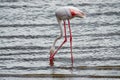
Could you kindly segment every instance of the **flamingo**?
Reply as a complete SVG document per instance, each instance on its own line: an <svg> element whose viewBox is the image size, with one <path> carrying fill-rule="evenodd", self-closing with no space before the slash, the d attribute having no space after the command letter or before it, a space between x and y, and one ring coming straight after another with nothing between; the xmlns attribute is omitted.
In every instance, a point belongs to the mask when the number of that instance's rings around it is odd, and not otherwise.
<svg viewBox="0 0 120 80"><path fill-rule="evenodd" d="M55 39L53 45L51 47L50 52L50 56L49 60L50 58L50 63L53 63L53 60L55 55L58 51L63 45L63 43L64 45L66 41L67 43L66 29L66 19L68 21L68 25L70 36L70 45L71 59L72 64L74 60L73 61L72 47L72 32L70 26L70 19L74 18L75 17L84 18L85 16L85 14L77 8L72 6L64 6L66 7L62 7L56 10L55 14L58 22L60 31L60 35ZM63 20L64 28L64 40L59 47L55 50L55 45L57 41L58 40L62 38L63 34L62 26L62 22Z"/></svg>

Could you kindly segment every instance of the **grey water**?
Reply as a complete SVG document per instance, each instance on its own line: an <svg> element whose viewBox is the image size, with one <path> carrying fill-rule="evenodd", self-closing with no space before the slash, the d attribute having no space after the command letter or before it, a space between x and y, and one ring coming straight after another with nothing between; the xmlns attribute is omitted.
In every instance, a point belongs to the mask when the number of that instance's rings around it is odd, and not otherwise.
<svg viewBox="0 0 120 80"><path fill-rule="evenodd" d="M120 0L0 0L0 80L47 80L45 79L52 80L81 80L79 79L86 80L119 80L120 78ZM74 63L72 67L71 62L69 39L69 33L67 28L68 39L64 46L59 50L55 57L54 65L50 67L49 60L49 51L55 39L60 33L57 21L55 15L55 10L63 6L74 6L80 9L86 14L86 18L82 19L78 18L70 19L73 38L73 49ZM65 38L61 38L56 44L56 48L61 44L64 39Z"/></svg>

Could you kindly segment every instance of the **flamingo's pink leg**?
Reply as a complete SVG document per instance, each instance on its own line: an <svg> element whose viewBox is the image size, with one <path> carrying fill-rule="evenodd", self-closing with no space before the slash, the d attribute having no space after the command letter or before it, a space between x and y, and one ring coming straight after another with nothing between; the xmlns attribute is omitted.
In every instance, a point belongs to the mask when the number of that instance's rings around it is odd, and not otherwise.
<svg viewBox="0 0 120 80"><path fill-rule="evenodd" d="M70 26L70 21L68 19L68 24L70 36L70 43L71 55L71 59L73 65L74 58L73 60L72 48L72 34Z"/></svg>
<svg viewBox="0 0 120 80"><path fill-rule="evenodd" d="M57 49L54 53L54 54L50 56L50 60L54 60L53 59L55 55L58 51L63 45L66 41L67 42L66 29L66 22L64 20L64 32L65 36L64 37L64 41L62 43Z"/></svg>

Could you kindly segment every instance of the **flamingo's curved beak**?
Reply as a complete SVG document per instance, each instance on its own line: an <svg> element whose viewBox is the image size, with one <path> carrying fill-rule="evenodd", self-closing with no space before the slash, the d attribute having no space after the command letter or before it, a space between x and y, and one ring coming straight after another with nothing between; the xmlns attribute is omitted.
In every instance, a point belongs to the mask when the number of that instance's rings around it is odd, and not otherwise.
<svg viewBox="0 0 120 80"><path fill-rule="evenodd" d="M79 10L80 11L71 9L70 10L72 17L73 17L85 18L85 13L83 13L83 12Z"/></svg>
<svg viewBox="0 0 120 80"><path fill-rule="evenodd" d="M84 18L86 17L85 13L84 13L80 11L76 14L77 17Z"/></svg>

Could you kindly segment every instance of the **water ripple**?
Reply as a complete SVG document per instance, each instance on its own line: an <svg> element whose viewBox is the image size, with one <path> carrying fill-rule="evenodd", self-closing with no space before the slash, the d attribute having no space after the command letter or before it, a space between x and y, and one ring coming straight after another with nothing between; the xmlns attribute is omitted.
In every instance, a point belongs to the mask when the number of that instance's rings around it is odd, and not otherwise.
<svg viewBox="0 0 120 80"><path fill-rule="evenodd" d="M38 50L49 49L50 47L36 46L10 46L8 47L0 47L0 50L8 50L6 49L13 50L25 50L29 49L34 50ZM77 47L73 47L73 49L91 49L104 48L120 48L120 45L116 46L89 46ZM63 47L63 49L68 49L70 47Z"/></svg>
<svg viewBox="0 0 120 80"><path fill-rule="evenodd" d="M105 12L93 13L92 13L87 16L98 16L105 15L109 16L113 15L120 16L120 12L118 11L114 12L112 11L108 11L110 12Z"/></svg>
<svg viewBox="0 0 120 80"><path fill-rule="evenodd" d="M4 25L0 24L0 27L29 27L27 26L32 27L30 26L34 27L32 26L37 27L50 26L57 26L57 24L2 24Z"/></svg>
<svg viewBox="0 0 120 80"><path fill-rule="evenodd" d="M51 35L7 35L5 36L0 36L1 39L12 39L16 38L23 39L29 39L42 38L55 38L57 36ZM118 32L109 33L105 33L91 34L87 34L77 35L73 35L73 37L87 36L99 37L99 36L103 37L114 36L119 36L120 34L119 30Z"/></svg>
<svg viewBox="0 0 120 80"><path fill-rule="evenodd" d="M67 69L65 70L71 69L84 70L120 70L120 66L118 65L114 66L80 66L66 67L68 66L64 67L59 67L55 66L51 67L55 69ZM5 67L2 69L9 70L13 69L20 70L42 70L51 69L51 68L50 66L46 66L34 67L29 67L17 66L13 66L15 67L5 68Z"/></svg>

